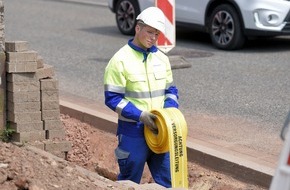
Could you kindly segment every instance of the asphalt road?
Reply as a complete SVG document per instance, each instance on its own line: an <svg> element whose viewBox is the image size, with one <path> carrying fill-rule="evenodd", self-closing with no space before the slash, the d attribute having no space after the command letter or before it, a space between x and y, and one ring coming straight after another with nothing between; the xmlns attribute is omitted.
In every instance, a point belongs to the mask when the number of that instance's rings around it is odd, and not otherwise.
<svg viewBox="0 0 290 190"><path fill-rule="evenodd" d="M180 95L180 108L189 118L188 126L192 126L192 133L208 139L214 139L240 145L275 155L279 154L281 143L279 136L283 124L290 107L290 37L254 40L249 42L242 50L229 52L217 50L211 44L207 36L193 31L178 30L176 47L170 51L168 55L182 55L192 67L173 70L175 82L179 89ZM28 41L31 49L36 50L44 59L46 63L55 67L61 90L103 103L103 71L109 59L119 48L125 44L130 36L122 36L116 27L114 16L106 5L106 1L58 0L6 0L4 4L5 8L5 35L6 41L15 40L21 40ZM202 121L211 121L206 123Z"/></svg>

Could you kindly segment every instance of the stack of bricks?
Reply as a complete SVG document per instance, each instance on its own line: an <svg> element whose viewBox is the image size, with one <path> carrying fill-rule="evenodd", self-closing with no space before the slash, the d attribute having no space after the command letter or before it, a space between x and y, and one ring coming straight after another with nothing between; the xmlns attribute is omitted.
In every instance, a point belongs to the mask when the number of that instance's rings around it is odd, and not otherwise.
<svg viewBox="0 0 290 190"><path fill-rule="evenodd" d="M71 143L65 140L65 132L60 119L59 96L58 80L55 77L53 67L44 63L42 58L38 55L36 51L28 50L28 43L25 41L12 41L10 42L5 42L7 85L7 121L12 129L15 131L12 136L13 142L29 143L42 149L62 157L65 157L67 152L71 149Z"/></svg>

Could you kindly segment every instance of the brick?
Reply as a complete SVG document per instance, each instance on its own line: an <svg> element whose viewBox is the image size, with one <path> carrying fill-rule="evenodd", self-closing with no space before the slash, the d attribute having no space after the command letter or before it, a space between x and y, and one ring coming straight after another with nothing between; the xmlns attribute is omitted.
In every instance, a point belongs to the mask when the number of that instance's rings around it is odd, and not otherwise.
<svg viewBox="0 0 290 190"><path fill-rule="evenodd" d="M41 119L45 121L46 120L56 120L60 119L60 111L59 109L57 110L42 110L41 113Z"/></svg>
<svg viewBox="0 0 290 190"><path fill-rule="evenodd" d="M39 69L37 69L36 74L36 76L38 79L51 78L55 75L54 71L54 67L46 64L44 64L44 67Z"/></svg>
<svg viewBox="0 0 290 190"><path fill-rule="evenodd" d="M44 128L42 129L47 130L58 130L62 128L62 123L60 119L56 120L46 120L42 121L44 122L44 126L43 124Z"/></svg>
<svg viewBox="0 0 290 190"><path fill-rule="evenodd" d="M59 89L58 84L58 80L53 78L49 78L45 79L41 79L40 82L40 90L45 91L50 91L50 90L54 91Z"/></svg>
<svg viewBox="0 0 290 190"><path fill-rule="evenodd" d="M25 82L38 81L37 77L36 79L36 74L34 73L7 73L6 77L7 81L12 82Z"/></svg>
<svg viewBox="0 0 290 190"><path fill-rule="evenodd" d="M15 123L25 123L41 121L41 113L40 111L32 112L23 112L25 113L17 112L12 112L8 111L7 114L7 120Z"/></svg>
<svg viewBox="0 0 290 190"><path fill-rule="evenodd" d="M52 90L50 91L40 91L41 97L41 101L58 101L59 99L59 91L57 90L52 91Z"/></svg>
<svg viewBox="0 0 290 190"><path fill-rule="evenodd" d="M10 128L15 130L15 132L26 132L39 131L43 131L43 125L44 127L43 121L35 121L37 122L21 123L16 123L10 122L9 124Z"/></svg>
<svg viewBox="0 0 290 190"><path fill-rule="evenodd" d="M38 55L37 60L37 69L43 68L44 66L44 61L42 57Z"/></svg>
<svg viewBox="0 0 290 190"><path fill-rule="evenodd" d="M45 151L52 152L67 152L71 150L72 146L71 142L69 141L45 141L44 143Z"/></svg>
<svg viewBox="0 0 290 190"><path fill-rule="evenodd" d="M26 41L9 41L5 42L5 51L8 52L19 52L28 51L28 42Z"/></svg>
<svg viewBox="0 0 290 190"><path fill-rule="evenodd" d="M12 136L12 140L18 142L27 142L38 141L45 140L45 135L46 135L44 130L40 131L33 131L29 132L13 133Z"/></svg>
<svg viewBox="0 0 290 190"><path fill-rule="evenodd" d="M33 73L37 71L37 62L35 61L31 61L27 62L6 62L6 72L11 73L16 73L31 72Z"/></svg>
<svg viewBox="0 0 290 190"><path fill-rule="evenodd" d="M6 52L6 61L9 62L36 62L37 60L37 56L38 56L36 51L28 50L30 51L16 52Z"/></svg>
<svg viewBox="0 0 290 190"><path fill-rule="evenodd" d="M28 142L28 144L39 149L44 150L44 142L36 141L32 142Z"/></svg>
<svg viewBox="0 0 290 190"><path fill-rule="evenodd" d="M56 101L41 101L41 110L58 110L60 109L59 100L54 100Z"/></svg>
<svg viewBox="0 0 290 190"><path fill-rule="evenodd" d="M40 91L40 82L38 81L33 81L29 82L7 82L7 90L11 92L18 92L20 91L25 92Z"/></svg>
<svg viewBox="0 0 290 190"><path fill-rule="evenodd" d="M19 103L11 101L8 100L7 103L7 109L12 112L29 112L40 111L40 104L39 100L38 102L21 102Z"/></svg>
<svg viewBox="0 0 290 190"><path fill-rule="evenodd" d="M64 140L65 138L65 130L62 128L55 130L46 130L46 139L54 140L55 139Z"/></svg>
<svg viewBox="0 0 290 190"><path fill-rule="evenodd" d="M7 97L8 101L10 101L16 103L35 102L40 102L40 93L39 91L29 92L11 92L7 91Z"/></svg>

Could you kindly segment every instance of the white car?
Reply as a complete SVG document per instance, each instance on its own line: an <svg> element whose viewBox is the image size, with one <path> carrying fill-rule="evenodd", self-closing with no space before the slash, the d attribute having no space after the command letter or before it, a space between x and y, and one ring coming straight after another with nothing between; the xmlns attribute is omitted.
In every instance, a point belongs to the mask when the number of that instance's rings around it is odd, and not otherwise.
<svg viewBox="0 0 290 190"><path fill-rule="evenodd" d="M272 36L286 35L290 35L290 0L206 0L175 0L176 27L183 26L189 27L195 30L209 33L211 39L214 46L220 49L231 50L242 48L246 40L250 37ZM141 11L150 6L154 6L155 0L108 0L109 7L112 12L116 14L116 19L117 25L121 33L128 35L132 35L134 32L134 27L136 23L136 17Z"/></svg>

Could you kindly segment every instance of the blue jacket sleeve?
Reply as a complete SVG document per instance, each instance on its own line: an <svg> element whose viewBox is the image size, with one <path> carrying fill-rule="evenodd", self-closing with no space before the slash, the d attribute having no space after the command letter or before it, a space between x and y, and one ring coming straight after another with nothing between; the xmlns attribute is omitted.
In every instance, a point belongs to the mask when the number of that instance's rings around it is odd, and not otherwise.
<svg viewBox="0 0 290 190"><path fill-rule="evenodd" d="M174 107L177 108L179 107L178 98L179 98L178 93L178 89L174 86L170 86L169 88L165 90L165 97L164 104L164 108Z"/></svg>
<svg viewBox="0 0 290 190"><path fill-rule="evenodd" d="M124 95L123 94L107 91L105 91L105 104L111 109L119 114L121 114L123 117L137 121L139 121L140 116L142 111L138 109L135 105L128 101L124 99ZM124 102L124 105L120 105L121 102Z"/></svg>

